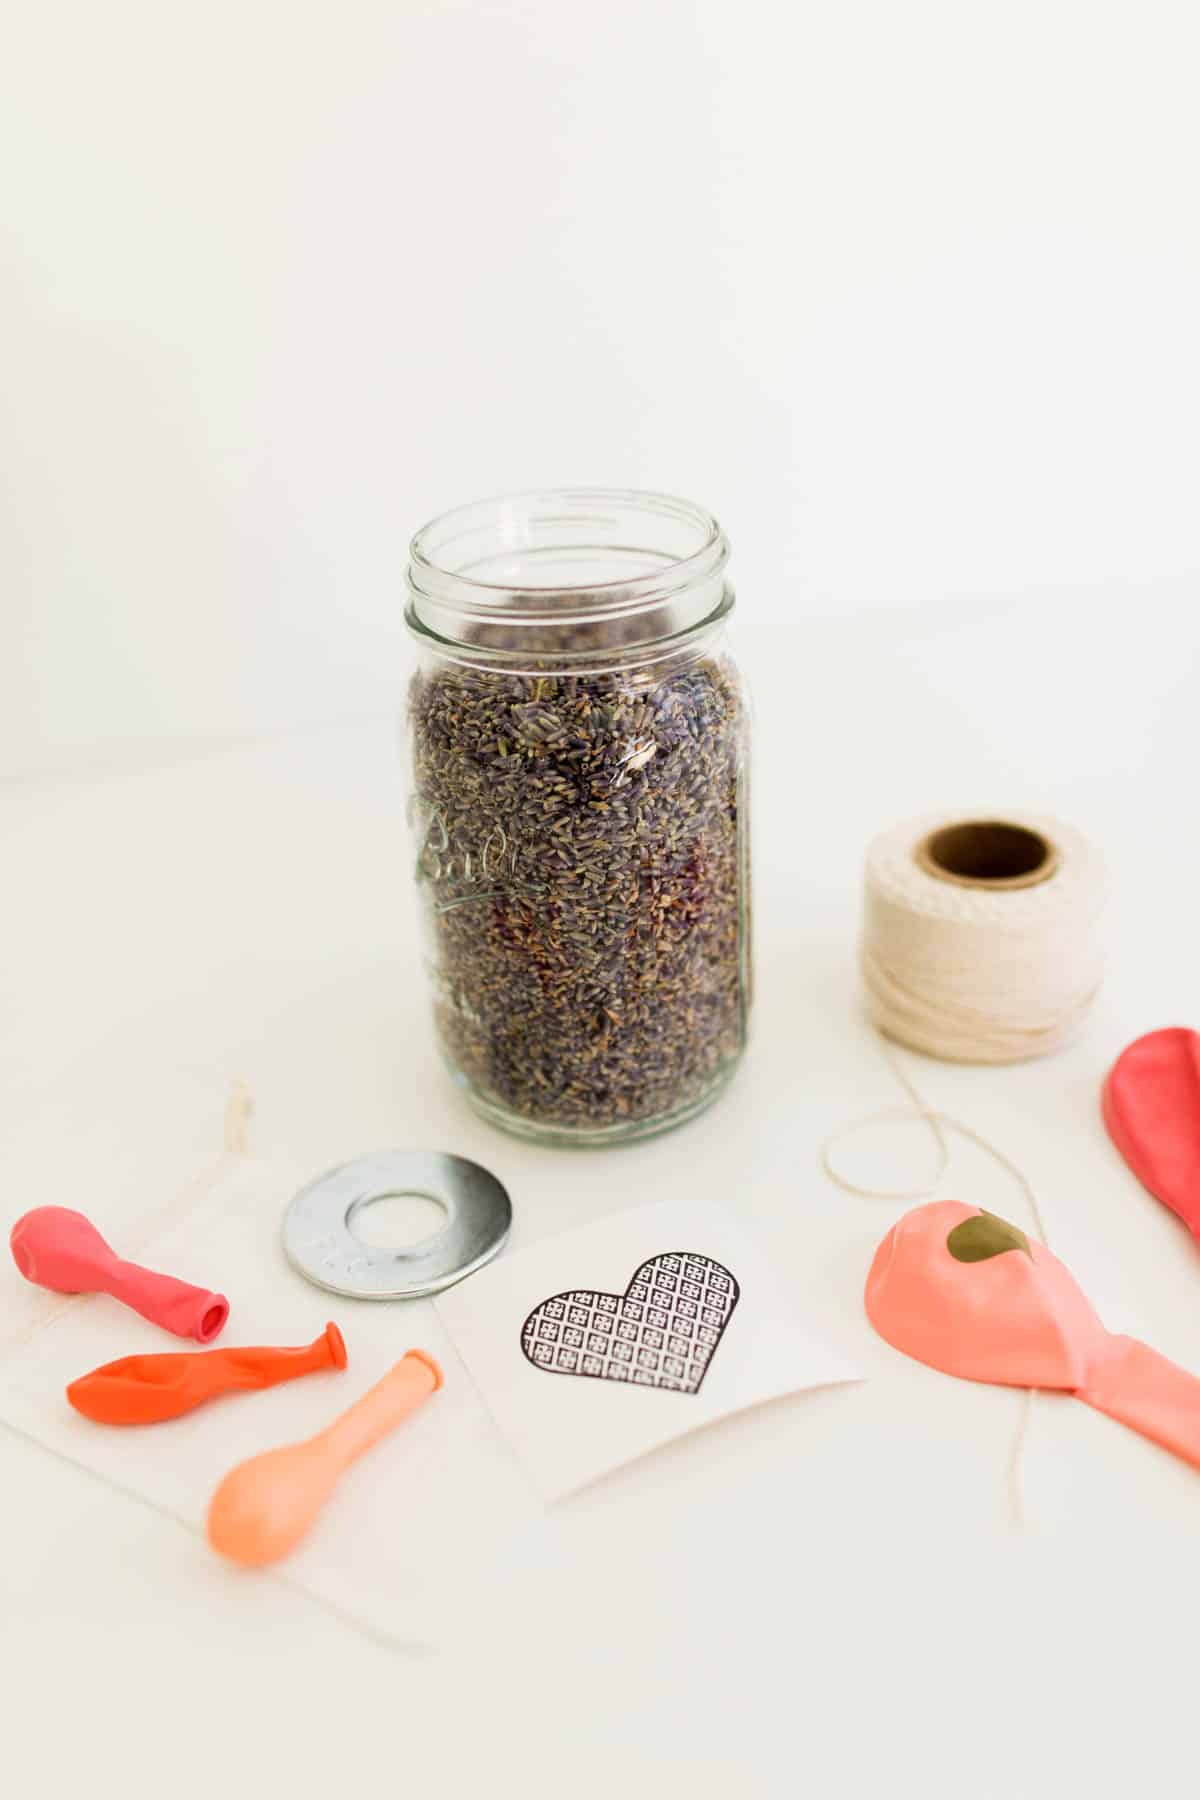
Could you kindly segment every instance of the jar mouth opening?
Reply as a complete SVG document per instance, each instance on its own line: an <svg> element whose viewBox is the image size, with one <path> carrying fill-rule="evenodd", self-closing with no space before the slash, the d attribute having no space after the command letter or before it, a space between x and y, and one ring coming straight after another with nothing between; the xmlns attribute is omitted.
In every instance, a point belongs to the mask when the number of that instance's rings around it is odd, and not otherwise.
<svg viewBox="0 0 1200 1800"><path fill-rule="evenodd" d="M408 578L414 613L440 635L456 636L452 614L464 621L503 621L506 627L579 624L648 612L680 597L694 595L698 604L687 608L699 618L716 604L729 544L714 515L693 503L667 494L610 488L566 488L524 491L456 508L427 523L411 541Z"/></svg>
<svg viewBox="0 0 1200 1800"><path fill-rule="evenodd" d="M515 676L634 674L640 670L658 670L666 658L682 659L705 654L734 608L734 590L726 586L711 610L672 629L657 615L654 629L636 631L627 626L609 630L595 619L581 628L577 620L567 627L550 624L537 631L528 624L521 630L509 630L507 619L490 627L467 624L450 636L429 623L413 598L406 609L405 622L416 641L445 661Z"/></svg>

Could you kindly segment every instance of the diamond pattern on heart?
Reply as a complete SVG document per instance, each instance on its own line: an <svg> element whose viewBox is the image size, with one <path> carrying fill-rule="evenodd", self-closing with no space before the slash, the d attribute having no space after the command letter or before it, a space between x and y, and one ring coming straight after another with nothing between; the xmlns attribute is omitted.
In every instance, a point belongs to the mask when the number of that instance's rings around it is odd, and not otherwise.
<svg viewBox="0 0 1200 1800"><path fill-rule="evenodd" d="M627 1382L689 1394L697 1394L739 1297L739 1284L730 1271L717 1261L692 1251L656 1255L637 1268L623 1296L591 1290L566 1291L543 1301L528 1315L521 1332L523 1354L544 1372Z"/></svg>

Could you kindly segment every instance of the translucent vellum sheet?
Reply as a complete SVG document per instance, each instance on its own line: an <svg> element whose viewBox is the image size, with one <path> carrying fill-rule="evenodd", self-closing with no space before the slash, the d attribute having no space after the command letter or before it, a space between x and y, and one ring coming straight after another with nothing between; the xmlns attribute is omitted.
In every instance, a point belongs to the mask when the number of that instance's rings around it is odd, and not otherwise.
<svg viewBox="0 0 1200 1800"><path fill-rule="evenodd" d="M0 1362L0 1415L43 1444L201 1532L211 1493L227 1470L247 1456L315 1433L370 1386L413 1344L429 1349L445 1368L445 1386L414 1417L376 1446L345 1480L299 1551L264 1578L285 1580L380 1636L400 1643L430 1643L452 1630L456 1605L474 1590L505 1543L540 1524L541 1505L499 1438L429 1301L371 1304L326 1294L300 1279L285 1261L279 1242L280 1213L308 1171L241 1157L230 1161L198 1204L140 1250L147 1261L181 1276L219 1279L232 1304L222 1343L306 1343L334 1318L344 1330L350 1359L345 1372L314 1375L263 1393L231 1396L161 1425L117 1428L94 1424L73 1413L62 1393L69 1380L119 1356L186 1348L105 1296L77 1298ZM209 1559L214 1581L262 1579L223 1564L198 1536L181 1553Z"/></svg>
<svg viewBox="0 0 1200 1800"><path fill-rule="evenodd" d="M694 1427L783 1391L851 1377L854 1371L795 1326L764 1263L736 1224L712 1207L679 1202L633 1209L499 1261L435 1301L376 1303L341 1299L307 1284L288 1266L278 1240L281 1211L310 1171L275 1162L230 1156L183 1213L138 1250L148 1262L183 1278L219 1282L232 1303L223 1343L307 1343L333 1318L345 1332L350 1366L258 1393L226 1397L162 1425L122 1427L95 1425L72 1412L62 1392L70 1380L118 1356L171 1349L164 1334L105 1296L78 1296L0 1358L0 1416L43 1445L191 1528L180 1554L208 1560L213 1581L283 1580L368 1632L398 1646L436 1646L456 1641L499 1591L511 1593L585 1567L596 1528L545 1500ZM681 1231L679 1249L697 1249L733 1268L742 1292L698 1395L550 1376L527 1361L519 1345L526 1295L551 1291L561 1268L579 1268L600 1285L617 1278L634 1247L665 1251ZM414 1344L430 1350L446 1371L443 1389L348 1473L298 1552L270 1571L250 1573L222 1563L201 1537L209 1497L228 1468L259 1451L310 1436L356 1399ZM505 1396L514 1356L525 1391ZM687 1468L674 1465L670 1483L688 1497ZM492 1337L511 1351L490 1366Z"/></svg>

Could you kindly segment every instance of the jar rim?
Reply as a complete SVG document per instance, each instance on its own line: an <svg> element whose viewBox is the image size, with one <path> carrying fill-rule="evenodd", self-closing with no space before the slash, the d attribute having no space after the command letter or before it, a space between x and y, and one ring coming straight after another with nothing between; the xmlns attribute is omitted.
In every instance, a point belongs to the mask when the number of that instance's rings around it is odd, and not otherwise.
<svg viewBox="0 0 1200 1800"><path fill-rule="evenodd" d="M469 621L494 620L502 614L507 625L574 622L640 613L719 579L729 556L729 542L714 514L692 502L658 491L599 487L520 490L450 509L425 524L411 539L408 583L417 615L444 633L447 621L429 615L453 611ZM532 562L540 555L580 556L584 551L630 565L619 574L598 580L528 579L520 557ZM615 528L618 514L651 525L659 532L659 544L633 545L614 537L610 543L538 545L534 540L539 528L550 538L576 524ZM480 565L506 562L510 564L504 581L479 574ZM490 529L496 542L487 556L479 554L480 540ZM682 532L686 540L676 548L670 540ZM454 556L446 554L451 544L459 546ZM713 609L704 603L699 616Z"/></svg>
<svg viewBox="0 0 1200 1800"><path fill-rule="evenodd" d="M457 634L451 635L428 622L412 599L406 609L405 622L415 640L445 661L514 675L544 675L558 671L564 675L617 673L628 674L661 664L664 658L703 655L734 609L735 598L732 588L726 585L712 609L669 630L656 630L636 640L571 648L528 641L503 646L487 641L477 643Z"/></svg>

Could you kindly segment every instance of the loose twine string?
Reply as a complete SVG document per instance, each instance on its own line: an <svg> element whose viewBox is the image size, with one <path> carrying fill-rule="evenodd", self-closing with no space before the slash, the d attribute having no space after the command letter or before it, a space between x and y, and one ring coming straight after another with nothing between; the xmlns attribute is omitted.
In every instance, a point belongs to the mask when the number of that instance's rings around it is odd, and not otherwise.
<svg viewBox="0 0 1200 1800"><path fill-rule="evenodd" d="M824 1143L820 1157L825 1171L840 1188L858 1198L916 1202L935 1197L950 1164L948 1131L970 1140L1009 1174L1023 1192L1037 1238L1046 1244L1046 1229L1033 1183L1017 1163L973 1127L929 1106L886 1040L890 1038L941 1060L995 1065L1029 1059L1055 1051L1075 1035L1099 988L1103 967L1098 926L1105 899L1102 857L1080 834L1058 821L1031 817L1013 821L1052 845L1057 859L1051 877L1021 889L941 879L918 861L918 848L936 832L959 822L944 816L903 823L875 839L866 857L864 925L859 956L870 1016L880 1032L881 1051L909 1104L881 1109L838 1128ZM832 1156L836 1144L870 1126L892 1122L926 1125L936 1147L936 1166L929 1180L916 1188L866 1188L843 1175ZM1032 1414L1034 1389L1025 1389L1008 1465L1008 1487L1014 1524L1028 1523L1020 1471Z"/></svg>
<svg viewBox="0 0 1200 1800"><path fill-rule="evenodd" d="M1037 1237L1046 1244L1046 1230L1033 1184L1017 1164L988 1139L963 1122L930 1107L904 1069L892 1047L881 1037L880 1050L892 1073L908 1097L910 1105L884 1108L857 1118L836 1129L821 1146L821 1164L830 1178L844 1191L861 1199L916 1202L934 1197L950 1164L950 1153L945 1132L954 1131L984 1151L1017 1182L1025 1196ZM855 1183L840 1171L831 1155L835 1145L869 1127L884 1123L926 1124L937 1148L937 1163L929 1181L912 1189L871 1188ZM1013 1524L1021 1529L1029 1523L1023 1495L1022 1466L1025 1446L1031 1425L1035 1389L1023 1389L1018 1421L1010 1447L1007 1469L1007 1487Z"/></svg>

